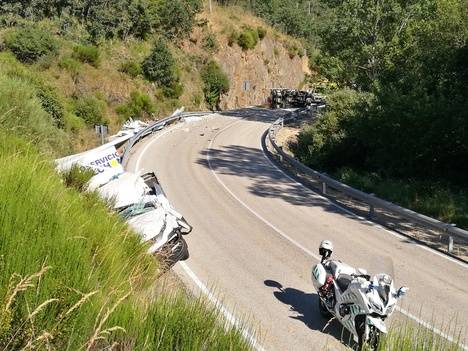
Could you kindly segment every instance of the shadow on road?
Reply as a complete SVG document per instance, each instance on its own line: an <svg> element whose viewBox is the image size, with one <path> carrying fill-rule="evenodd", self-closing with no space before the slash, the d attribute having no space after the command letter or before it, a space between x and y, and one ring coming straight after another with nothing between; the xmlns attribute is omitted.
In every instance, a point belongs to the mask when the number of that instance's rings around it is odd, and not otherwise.
<svg viewBox="0 0 468 351"><path fill-rule="evenodd" d="M211 169L219 174L236 176L250 179L251 183L248 187L248 191L257 196L265 198L280 198L294 205L303 206L321 206L328 212L348 214L344 213L335 206L332 206L329 201L315 194L305 190L303 186L297 182L293 182L275 167L270 164L265 157L261 149L254 148L237 145L229 145L223 147L211 149L205 149L200 152L200 157L197 161L197 163Z"/></svg>
<svg viewBox="0 0 468 351"><path fill-rule="evenodd" d="M298 320L304 323L308 328L322 332L331 335L348 347L355 348L356 344L351 335L339 322L333 320L327 325L328 321L321 316L318 307L318 295L314 293L307 293L294 288L284 288L281 283L273 280L265 280L264 284L269 287L276 289L272 294L282 303L290 306L290 310L295 314L290 316L290 318Z"/></svg>
<svg viewBox="0 0 468 351"><path fill-rule="evenodd" d="M276 110L268 109L257 107L250 108L244 108L235 110L231 110L218 113L221 115L231 117L238 117L246 120L253 121L258 121L272 123L281 117L289 113L290 112L280 109Z"/></svg>

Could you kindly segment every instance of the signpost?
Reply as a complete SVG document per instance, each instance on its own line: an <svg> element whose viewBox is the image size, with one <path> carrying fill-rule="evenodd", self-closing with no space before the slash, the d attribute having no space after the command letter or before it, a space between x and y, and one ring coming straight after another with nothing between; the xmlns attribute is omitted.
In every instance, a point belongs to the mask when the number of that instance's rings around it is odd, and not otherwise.
<svg viewBox="0 0 468 351"><path fill-rule="evenodd" d="M100 135L101 139L101 143L102 145L104 144L104 140L108 133L108 127L104 125L95 125L95 128L96 134Z"/></svg>

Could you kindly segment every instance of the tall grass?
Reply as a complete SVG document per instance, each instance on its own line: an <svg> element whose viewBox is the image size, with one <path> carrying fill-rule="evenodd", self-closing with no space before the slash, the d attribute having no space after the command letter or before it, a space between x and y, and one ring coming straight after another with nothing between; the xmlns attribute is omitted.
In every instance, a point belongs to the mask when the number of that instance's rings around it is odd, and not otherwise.
<svg viewBox="0 0 468 351"><path fill-rule="evenodd" d="M374 173L357 172L348 168L338 170L335 175L338 179L349 185L370 193L373 193L382 198L408 208L429 216L434 217L444 222L453 223L462 228L468 229L468 189L455 188L443 183L429 180L405 180L386 178Z"/></svg>
<svg viewBox="0 0 468 351"><path fill-rule="evenodd" d="M446 338L425 327L420 325L406 319L403 323L392 325L388 334L382 337L379 347L379 351L392 351L396 350L403 351L463 351L463 347L461 337L461 331L457 331L449 324L441 331L449 335L454 335L454 340L450 341Z"/></svg>
<svg viewBox="0 0 468 351"><path fill-rule="evenodd" d="M246 350L250 348L237 331L224 328L216 313L201 300L193 300L181 294L152 294L157 274L157 262L146 253L146 248L119 217L109 214L106 206L93 195L84 195L71 188L67 188L55 173L50 161L36 152L33 146L0 130L0 350L39 349L62 350L99 350L112 348L122 350L193 350L197 349Z"/></svg>

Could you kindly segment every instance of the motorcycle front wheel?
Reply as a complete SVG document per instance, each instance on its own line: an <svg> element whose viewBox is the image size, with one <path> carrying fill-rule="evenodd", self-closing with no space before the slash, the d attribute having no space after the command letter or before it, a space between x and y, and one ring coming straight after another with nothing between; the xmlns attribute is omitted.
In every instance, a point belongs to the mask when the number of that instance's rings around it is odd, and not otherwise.
<svg viewBox="0 0 468 351"><path fill-rule="evenodd" d="M380 338L380 333L378 329L373 326L370 326L369 335L367 342L364 342L364 331L359 331L360 333L358 340L359 338L359 345L358 350L362 350L364 349L364 345L366 345L365 351L377 351L379 346Z"/></svg>
<svg viewBox="0 0 468 351"><path fill-rule="evenodd" d="M332 315L328 310L324 302L320 298L318 299L319 303L319 309L320 313L324 318L329 319Z"/></svg>

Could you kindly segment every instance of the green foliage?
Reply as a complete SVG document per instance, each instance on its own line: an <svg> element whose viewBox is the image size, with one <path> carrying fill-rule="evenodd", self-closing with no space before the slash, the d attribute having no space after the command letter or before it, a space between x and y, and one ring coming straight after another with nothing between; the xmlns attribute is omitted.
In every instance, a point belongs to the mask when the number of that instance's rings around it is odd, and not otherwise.
<svg viewBox="0 0 468 351"><path fill-rule="evenodd" d="M239 38L239 33L235 30L233 29L229 32L228 37L228 44L231 48L233 45L233 44L238 42Z"/></svg>
<svg viewBox="0 0 468 351"><path fill-rule="evenodd" d="M244 50L254 49L258 42L259 38L258 34L256 30L251 28L246 28L239 34L237 42L240 47Z"/></svg>
<svg viewBox="0 0 468 351"><path fill-rule="evenodd" d="M84 63L87 63L97 68L99 66L100 62L100 53L99 49L95 46L89 45L78 45L73 48L73 58L74 58Z"/></svg>
<svg viewBox="0 0 468 351"><path fill-rule="evenodd" d="M72 188L67 188L56 174L51 161L38 154L30 145L0 131L0 198L7 199L1 205L0 227L2 231L0 286L0 348L10 350L31 349L72 350L87 349L104 350L116 345L128 345L137 350L199 350L205 348L215 350L246 350L250 348L239 332L225 327L221 316L200 299L190 299L180 294L153 293L158 269L156 259L146 253L147 248L119 217L109 213L107 207L92 194L81 194ZM86 176L73 177L71 183L81 188ZM93 333L98 333L99 338L92 340ZM54 337L40 338L41 334Z"/></svg>
<svg viewBox="0 0 468 351"><path fill-rule="evenodd" d="M81 63L75 59L71 57L62 57L58 62L58 67L67 71L73 76L77 76L79 74L81 67Z"/></svg>
<svg viewBox="0 0 468 351"><path fill-rule="evenodd" d="M87 182L94 176L94 171L77 165L73 165L69 170L61 174L64 181L64 184L68 187L72 187L78 191L83 193L86 189Z"/></svg>
<svg viewBox="0 0 468 351"><path fill-rule="evenodd" d="M12 133L24 136L34 141L36 145L46 152L67 151L67 141L65 133L56 127L62 119L54 120L53 116L61 118L62 109L53 92L44 88L42 91L37 89L31 82L17 76L10 76L0 71L0 129L7 130ZM48 114L44 106L50 111Z"/></svg>
<svg viewBox="0 0 468 351"><path fill-rule="evenodd" d="M203 48L209 52L209 53L213 53L217 51L219 47L219 45L215 34L214 33L210 31L203 39L202 44Z"/></svg>
<svg viewBox="0 0 468 351"><path fill-rule="evenodd" d="M264 39L267 33L267 31L264 27L258 26L256 30L258 34L259 39L262 40Z"/></svg>
<svg viewBox="0 0 468 351"><path fill-rule="evenodd" d="M105 114L106 103L92 95L85 95L78 97L74 103L74 113L83 120L90 126L101 124L107 124L107 120Z"/></svg>
<svg viewBox="0 0 468 351"><path fill-rule="evenodd" d="M137 91L133 91L130 95L130 100L125 104L118 106L116 110L119 115L125 120L132 118L136 119L149 118L155 111L155 107L149 96L141 92Z"/></svg>
<svg viewBox="0 0 468 351"><path fill-rule="evenodd" d="M179 82L179 79L176 68L176 64L172 54L167 44L163 39L157 40L151 53L144 61L142 67L145 77L150 81L158 83L161 87L170 87Z"/></svg>
<svg viewBox="0 0 468 351"><path fill-rule="evenodd" d="M295 153L302 162L322 169L331 170L336 169L337 165L347 165L351 162L355 162L360 165L365 161L364 156L366 151L361 144L357 141L354 133L355 129L346 129L352 124L362 120L366 110L368 110L372 100L372 95L367 93L360 93L347 89L335 92L327 96L327 111L316 120L313 124L309 125L302 129L298 136L297 145L293 147Z"/></svg>
<svg viewBox="0 0 468 351"><path fill-rule="evenodd" d="M162 28L162 34L169 39L175 39L177 40L185 38L191 33L195 20L196 13L200 11L202 7L202 3L201 0L164 0L160 13L161 24Z"/></svg>
<svg viewBox="0 0 468 351"><path fill-rule="evenodd" d="M62 128L65 126L64 116L65 112L64 104L63 103L54 89L48 86L39 86L36 95L39 99L44 110L51 116L55 123L57 127Z"/></svg>
<svg viewBox="0 0 468 351"><path fill-rule="evenodd" d="M24 62L31 63L48 54L55 54L58 50L58 46L56 41L51 33L35 26L28 26L23 28L19 28L8 34L5 39L5 44L15 55L18 59Z"/></svg>
<svg viewBox="0 0 468 351"><path fill-rule="evenodd" d="M120 66L119 71L127 74L131 77L134 78L142 74L143 73L142 66L141 64L132 60L130 60L125 62Z"/></svg>
<svg viewBox="0 0 468 351"><path fill-rule="evenodd" d="M207 103L211 109L215 108L219 109L219 104L221 95L226 94L229 90L229 79L218 64L214 61L209 61L203 68L201 72L201 76L204 85L203 90L205 97Z"/></svg>

